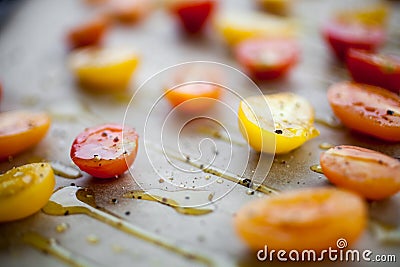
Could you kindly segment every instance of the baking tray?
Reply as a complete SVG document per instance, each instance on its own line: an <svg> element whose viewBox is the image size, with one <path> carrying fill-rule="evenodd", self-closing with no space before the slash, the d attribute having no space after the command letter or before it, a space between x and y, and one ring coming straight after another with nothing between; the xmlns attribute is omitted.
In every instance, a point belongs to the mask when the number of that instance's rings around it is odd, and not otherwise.
<svg viewBox="0 0 400 267"><path fill-rule="evenodd" d="M223 116L221 118L231 135L232 143L227 142L226 132L214 123L203 120L196 120L182 131L181 140L182 149L191 157L189 162L169 146L165 152L151 134L160 132L160 123L170 109L162 100L152 114L152 122L146 125L146 118L154 100L161 92L165 81L163 73L146 82L148 78L166 68L180 63L199 60L216 62L239 68L229 51L211 29L202 37L188 38L177 32L174 20L163 10L156 10L143 22L134 26L115 26L106 37L105 46L127 46L136 48L141 54L141 62L129 93L116 95L97 95L84 92L77 87L66 64L67 54L64 41L65 32L73 25L98 12L95 8L87 6L81 1L30 0L22 2L2 25L0 35L0 77L5 89L1 105L1 111L17 109L46 110L51 114L53 122L47 137L34 149L0 164L1 171L30 162L45 160L72 167L69 152L72 141L84 128L106 122L123 122L127 110L126 123L136 128L140 135L139 153L130 173L111 180L94 179L86 175L76 179L68 179L58 174L56 187L71 191L59 191L75 198L75 185L85 189L79 191L80 199L88 203L96 199L96 208L89 207L87 214L61 214L56 216L40 212L26 219L0 225L0 266L7 266L191 266L204 265L227 266L260 266L267 263L258 262L255 254L247 250L234 232L232 221L236 211L247 202L263 196L262 192L252 192L247 186L260 156L249 149L237 130L236 121ZM264 156L264 164L273 166L264 182L264 192L323 186L328 184L324 176L310 170L310 166L318 163L322 144L352 144L377 150L396 157L400 157L400 145L386 143L354 133L335 124L326 97L327 89L332 83L348 79L348 75L344 67L333 59L320 37L319 26L334 10L378 1L335 1L297 0L293 12L301 28L302 60L286 80L259 84L263 93L291 91L306 97L315 108L317 120L316 126L322 134L288 155ZM370 203L370 226L354 248L371 250L377 254L394 254L400 261L399 242L389 238L398 235L400 224L400 194L387 200ZM394 1L388 1L392 6L389 26L390 38L384 50L400 53L400 5ZM148 190L156 195L198 207L182 210L154 201L135 190ZM203 172L191 161L198 156L198 141L208 138L199 148L206 158L216 156L210 171ZM245 95L253 94L254 87L236 72L228 71L234 87ZM251 1L221 1L220 9L252 10L256 8ZM319 265L372 266L399 266L395 263L340 263L324 262ZM186 118L177 116L168 122L172 132ZM221 178L218 171L228 169L229 173ZM387 224L394 229L388 236ZM230 104L234 109L237 104L234 98ZM172 164L166 160L166 155L172 160ZM278 265L283 263L273 262L267 264ZM148 239L139 238L140 233Z"/></svg>

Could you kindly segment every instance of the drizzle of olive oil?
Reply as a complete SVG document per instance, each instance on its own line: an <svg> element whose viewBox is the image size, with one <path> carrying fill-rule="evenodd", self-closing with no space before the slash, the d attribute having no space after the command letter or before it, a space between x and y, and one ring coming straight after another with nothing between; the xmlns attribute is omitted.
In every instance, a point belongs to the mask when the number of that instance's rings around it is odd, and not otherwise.
<svg viewBox="0 0 400 267"><path fill-rule="evenodd" d="M310 170L311 170L317 173L323 174L322 167L318 164L310 166Z"/></svg>
<svg viewBox="0 0 400 267"><path fill-rule="evenodd" d="M78 170L77 169L70 166L68 166L60 162L56 161L51 161L53 162L50 162L52 168L55 174L64 178L69 179L76 179L81 177L82 175L82 173Z"/></svg>
<svg viewBox="0 0 400 267"><path fill-rule="evenodd" d="M187 258L212 267L213 262L207 258L194 252L176 246L170 242L152 233L133 225L113 214L97 206L95 200L93 193L88 190L72 186L64 187L54 192L49 201L42 210L45 214L60 216L64 215L83 214L88 216L98 221L106 224L122 232L141 239L154 245L159 246L172 252Z"/></svg>
<svg viewBox="0 0 400 267"><path fill-rule="evenodd" d="M263 193L268 194L275 193L275 194L279 193L279 190L273 188L262 184L256 186L252 183L251 179L244 177L240 175L233 174L227 171L221 169L217 167L210 165L205 168L206 164L197 160L196 162L192 161L189 157L184 158L178 153L174 152L171 150L164 147L163 151L167 156L188 164L201 170L205 173L211 174L238 184L244 186L248 188L253 188ZM150 147L152 143L148 143ZM154 147L155 150L159 148Z"/></svg>
<svg viewBox="0 0 400 267"><path fill-rule="evenodd" d="M245 146L247 145L243 142L236 140L233 139L222 134L217 130L211 129L213 128L203 126L203 127L198 128L198 131L203 134L206 134L213 137L226 142L229 143L234 144L238 146Z"/></svg>
<svg viewBox="0 0 400 267"><path fill-rule="evenodd" d="M201 207L201 205L208 204L212 200L209 200L210 192L208 191L194 191L190 190L176 191L166 191L158 189L151 189L147 191L138 190L130 191L122 195L124 198L141 199L141 200L154 201L170 207L179 213L189 215L204 215L212 212L215 209L208 207Z"/></svg>
<svg viewBox="0 0 400 267"><path fill-rule="evenodd" d="M324 142L320 144L319 143L319 148L325 150L327 150L336 146L330 143Z"/></svg>
<svg viewBox="0 0 400 267"><path fill-rule="evenodd" d="M35 232L27 232L22 235L21 240L25 243L39 250L49 254L69 265L69 266L76 267L93 266L86 261L77 258L77 255L74 255L63 247L58 244L55 239L49 239Z"/></svg>

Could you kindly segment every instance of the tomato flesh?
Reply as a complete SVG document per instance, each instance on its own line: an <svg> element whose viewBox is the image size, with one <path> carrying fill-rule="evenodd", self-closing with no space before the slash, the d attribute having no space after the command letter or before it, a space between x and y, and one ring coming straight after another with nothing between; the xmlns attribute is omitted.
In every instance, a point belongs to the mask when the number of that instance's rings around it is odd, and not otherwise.
<svg viewBox="0 0 400 267"><path fill-rule="evenodd" d="M173 0L169 7L171 11L177 18L182 28L186 32L191 34L199 32L203 30L206 24L214 10L216 5L216 0L201 0L191 1Z"/></svg>
<svg viewBox="0 0 400 267"><path fill-rule="evenodd" d="M344 23L336 20L332 20L324 25L322 32L325 39L331 49L339 60L344 60L346 56L347 52L350 48L360 49L369 51L373 51L383 44L385 40L385 33L382 27L374 25L368 25L361 23Z"/></svg>
<svg viewBox="0 0 400 267"><path fill-rule="evenodd" d="M396 93L400 92L400 56L378 54L360 50L350 49L347 55L346 64L347 62L347 67L354 81L386 88Z"/></svg>
<svg viewBox="0 0 400 267"><path fill-rule="evenodd" d="M6 222L21 219L29 216L40 210L48 201L54 189L55 183L54 173L49 163L33 163L11 169L5 173L0 175L0 222Z"/></svg>
<svg viewBox="0 0 400 267"><path fill-rule="evenodd" d="M268 80L277 78L287 74L290 69L297 63L299 56L299 48L296 42L291 39L250 39L240 43L236 48L236 58L250 76L259 80Z"/></svg>
<svg viewBox="0 0 400 267"><path fill-rule="evenodd" d="M138 135L134 129L128 128L124 128L120 125L114 124L107 124L87 129L76 137L72 145L70 153L71 158L76 165L82 170L97 178L111 178L123 174L133 163L136 157L138 146Z"/></svg>
<svg viewBox="0 0 400 267"><path fill-rule="evenodd" d="M343 82L332 85L328 91L328 99L335 114L346 126L357 131L388 141L400 141L400 96L382 88L369 85L350 82Z"/></svg>
<svg viewBox="0 0 400 267"><path fill-rule="evenodd" d="M320 158L320 163L324 174L333 184L346 189L354 191L369 199L376 200L384 199L393 195L400 191L400 162L396 159L375 151L359 147L351 146L337 146L323 153Z"/></svg>

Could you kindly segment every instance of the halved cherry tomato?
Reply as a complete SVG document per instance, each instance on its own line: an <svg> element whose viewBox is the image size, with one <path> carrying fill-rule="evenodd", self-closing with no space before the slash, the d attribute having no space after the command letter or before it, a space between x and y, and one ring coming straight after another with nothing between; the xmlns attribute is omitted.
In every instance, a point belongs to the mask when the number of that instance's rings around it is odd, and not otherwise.
<svg viewBox="0 0 400 267"><path fill-rule="evenodd" d="M213 72L210 70L199 69L195 67L187 67L183 73L177 73L172 82L165 90L165 96L172 106L177 108L178 110L189 113L196 113L208 110L213 107L222 94L222 89L214 83L218 82L219 78L217 72ZM192 82L193 81L205 81L203 82Z"/></svg>
<svg viewBox="0 0 400 267"><path fill-rule="evenodd" d="M257 0L258 3L262 8L271 13L279 15L286 15L290 12L293 0Z"/></svg>
<svg viewBox="0 0 400 267"><path fill-rule="evenodd" d="M328 99L335 114L346 126L357 131L388 141L400 141L400 96L397 95L382 88L363 84L348 82L343 82L332 85L328 91Z"/></svg>
<svg viewBox="0 0 400 267"><path fill-rule="evenodd" d="M322 32L325 39L331 49L339 60L344 60L347 52L350 48L361 49L371 51L375 50L384 43L386 36L384 29L380 26L374 25L369 25L361 23L349 23L343 22L336 20L329 20L324 26Z"/></svg>
<svg viewBox="0 0 400 267"><path fill-rule="evenodd" d="M375 151L359 147L342 145L332 148L322 154L320 158L320 163L324 174L333 184L346 189L354 191L369 199L376 200L383 199L395 194L400 191L400 162L396 159Z"/></svg>
<svg viewBox="0 0 400 267"><path fill-rule="evenodd" d="M292 39L249 39L238 44L235 50L236 58L250 76L259 80L266 80L278 78L284 75L297 63L300 51L296 42Z"/></svg>
<svg viewBox="0 0 400 267"><path fill-rule="evenodd" d="M74 27L68 32L66 37L69 48L72 49L88 46L95 46L100 45L106 30L108 26L108 19L104 16L99 16L83 24Z"/></svg>
<svg viewBox="0 0 400 267"><path fill-rule="evenodd" d="M47 114L43 113L28 111L9 111L0 113L0 160L4 160L11 156L14 156L34 146L42 140L46 134L50 126L50 118Z"/></svg>
<svg viewBox="0 0 400 267"><path fill-rule="evenodd" d="M312 188L285 192L281 194L252 201L238 211L234 219L234 225L238 234L252 250L264 249L266 244L269 251L282 249L286 251L295 250L300 251L312 249L319 252L330 247L337 248L337 239L344 238L350 246L355 242L365 229L367 217L367 211L366 204L362 198L356 194L349 191L333 188Z"/></svg>
<svg viewBox="0 0 400 267"><path fill-rule="evenodd" d="M97 92L112 92L126 90L134 72L139 62L139 57L133 50L120 48L103 48L87 47L72 52L69 58L69 64L78 81L84 88Z"/></svg>
<svg viewBox="0 0 400 267"><path fill-rule="evenodd" d="M276 94L250 97L240 102L238 114L240 132L254 150L262 152L282 154L287 153L299 147L308 140L313 138L319 135L319 131L313 126L314 118L314 110L308 101L302 97L291 93L280 93Z"/></svg>
<svg viewBox="0 0 400 267"><path fill-rule="evenodd" d="M248 39L257 38L290 38L295 37L297 30L297 26L294 21L277 16L269 15L259 12L225 12L217 15L215 21L215 25L216 29L228 45L236 45L240 42Z"/></svg>
<svg viewBox="0 0 400 267"><path fill-rule="evenodd" d="M354 81L374 85L388 89L396 93L400 93L400 56L378 54L360 50L350 49L347 55L347 67Z"/></svg>
<svg viewBox="0 0 400 267"><path fill-rule="evenodd" d="M168 0L168 6L172 14L174 14L178 20L183 30L184 30L188 33L197 33L203 30L207 22L210 18L217 4L217 0L197 0L193 1L179 0Z"/></svg>
<svg viewBox="0 0 400 267"><path fill-rule="evenodd" d="M49 163L32 163L12 169L0 176L0 222L6 222L21 219L29 216L40 210L48 201L53 191L55 183L54 173Z"/></svg>
<svg viewBox="0 0 400 267"><path fill-rule="evenodd" d="M111 0L109 4L109 13L111 17L123 23L132 24L130 23L135 23L141 20L148 15L152 8L152 1L144 0Z"/></svg>
<svg viewBox="0 0 400 267"><path fill-rule="evenodd" d="M107 124L87 129L76 137L72 145L70 153L71 158L73 161L81 170L86 172L95 177L102 178L111 178L123 174L133 163L136 157L138 146L138 135L134 129L128 128L124 128L120 125L114 124Z"/></svg>

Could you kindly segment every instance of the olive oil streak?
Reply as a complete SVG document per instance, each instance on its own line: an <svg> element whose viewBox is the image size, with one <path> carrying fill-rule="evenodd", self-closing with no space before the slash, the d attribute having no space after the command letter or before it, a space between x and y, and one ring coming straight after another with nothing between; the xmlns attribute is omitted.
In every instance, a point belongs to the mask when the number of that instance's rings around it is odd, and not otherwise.
<svg viewBox="0 0 400 267"><path fill-rule="evenodd" d="M133 225L102 209L96 205L93 194L77 187L69 186L60 189L54 192L48 203L42 210L45 214L59 216L77 214L82 214L86 215L111 226L118 230L163 248L192 260L202 263L208 266L212 266L214 265L211 260L203 256L182 248L176 246L166 240L164 240L157 236Z"/></svg>
<svg viewBox="0 0 400 267"><path fill-rule="evenodd" d="M197 130L201 133L206 134L221 140L226 142L234 144L238 146L243 146L243 147L247 146L245 143L232 139L223 135L218 131L208 127L202 127Z"/></svg>
<svg viewBox="0 0 400 267"><path fill-rule="evenodd" d="M23 242L37 249L50 254L72 267L79 267L92 266L92 265L82 260L77 259L77 256L72 254L72 253L61 246L53 239L49 239L35 232L28 232L23 234L22 239Z"/></svg>
<svg viewBox="0 0 400 267"><path fill-rule="evenodd" d="M170 198L164 197L161 196L153 193L140 190L135 190L123 194L124 199L125 198L134 199L138 199L150 201L154 201L170 207L172 208L179 213L187 215L203 215L211 213L213 209L200 208L190 207L183 207L176 201ZM182 191L177 191L177 193L180 193L184 191ZM208 196L210 194L206 192L205 192ZM206 201L209 203L210 201L211 200Z"/></svg>
<svg viewBox="0 0 400 267"><path fill-rule="evenodd" d="M310 170L311 170L317 173L323 174L322 167L318 164L310 166Z"/></svg>
<svg viewBox="0 0 400 267"><path fill-rule="evenodd" d="M201 170L205 173L208 173L225 179L239 184L248 188L252 188L253 187L251 179L249 179L239 175L233 174L227 171L222 170L214 166L209 165L208 167L203 167L208 165L205 163L196 163L190 160L190 158L184 158L178 153L165 149L162 151L155 147L153 148L167 155L167 156L188 164ZM259 185L256 190L266 194L279 193L279 190L263 185ZM147 144L151 145L150 143Z"/></svg>

